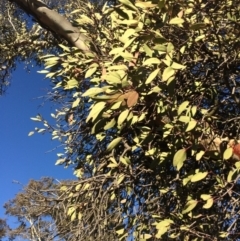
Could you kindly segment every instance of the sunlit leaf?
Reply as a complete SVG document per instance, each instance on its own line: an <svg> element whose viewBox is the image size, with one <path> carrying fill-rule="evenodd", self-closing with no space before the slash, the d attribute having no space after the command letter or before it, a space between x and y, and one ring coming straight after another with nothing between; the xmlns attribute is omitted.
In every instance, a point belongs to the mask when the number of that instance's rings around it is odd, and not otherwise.
<svg viewBox="0 0 240 241"><path fill-rule="evenodd" d="M205 178L208 174L208 172L199 172L194 175L193 176L191 179L191 182L196 182L201 180Z"/></svg>
<svg viewBox="0 0 240 241"><path fill-rule="evenodd" d="M224 160L227 160L231 158L233 154L233 148L228 148L224 151L223 156Z"/></svg>
<svg viewBox="0 0 240 241"><path fill-rule="evenodd" d="M155 70L150 74L145 82L145 84L149 84L150 83L155 79L158 74L160 70L159 68Z"/></svg>
<svg viewBox="0 0 240 241"><path fill-rule="evenodd" d="M204 210L205 209L207 209L211 208L214 202L213 198L211 198L207 200L206 204L203 205Z"/></svg>
<svg viewBox="0 0 240 241"><path fill-rule="evenodd" d="M174 18L169 21L169 24L180 24L184 23L184 19L177 17Z"/></svg>
<svg viewBox="0 0 240 241"><path fill-rule="evenodd" d="M180 170L183 165L183 164L187 157L186 152L186 150L185 149L181 149L177 151L174 156L173 161L173 165L178 169L176 170Z"/></svg>
<svg viewBox="0 0 240 241"><path fill-rule="evenodd" d="M119 115L118 120L118 125L120 125L126 120L129 113L129 110L127 109L125 110Z"/></svg>
<svg viewBox="0 0 240 241"><path fill-rule="evenodd" d="M197 121L195 120L191 120L188 124L188 125L185 131L187 132L192 130L196 127Z"/></svg>
<svg viewBox="0 0 240 241"><path fill-rule="evenodd" d="M174 75L175 73L174 69L172 67L168 67L166 68L165 68L162 75L162 79L163 81L167 81L170 77Z"/></svg>
<svg viewBox="0 0 240 241"><path fill-rule="evenodd" d="M115 148L120 142L122 139L122 137L118 137L113 140L111 142L108 146L106 150L108 152L109 152Z"/></svg>
<svg viewBox="0 0 240 241"><path fill-rule="evenodd" d="M189 213L191 211L195 208L198 202L195 200L192 200L188 201L183 210L182 213L183 214Z"/></svg>

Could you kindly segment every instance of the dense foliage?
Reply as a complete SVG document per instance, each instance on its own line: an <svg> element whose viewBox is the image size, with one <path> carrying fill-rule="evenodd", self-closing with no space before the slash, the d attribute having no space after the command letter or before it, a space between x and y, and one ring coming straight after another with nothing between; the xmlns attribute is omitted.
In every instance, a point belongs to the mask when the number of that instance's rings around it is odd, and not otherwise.
<svg viewBox="0 0 240 241"><path fill-rule="evenodd" d="M58 183L59 191L52 204L55 209L60 204L64 205L64 211L70 220L65 226L67 231L72 233L65 240L81 240L86 239L113 240L112 232L118 236L117 240L124 240L128 237L139 240L237 240L240 232L239 205L239 178L240 162L231 160L232 149L220 145L223 138L239 139L239 106L240 102L239 83L239 45L239 2L230 0L168 1L161 0L143 1L120 0L118 5L112 6L106 4L101 11L97 11L91 3L80 4L69 16L88 38L89 51L85 52L65 44L60 44L61 52L44 55L40 58L45 64L46 69L42 71L51 81L54 87L50 99L62 104L62 108L51 114L57 124L55 126L39 115L31 119L44 123L44 127L36 128L34 132L50 132L53 139L57 139L65 145L65 152L60 155L56 163L74 167L78 182ZM60 222L60 217L50 214L56 223ZM39 217L45 212L41 211Z"/></svg>

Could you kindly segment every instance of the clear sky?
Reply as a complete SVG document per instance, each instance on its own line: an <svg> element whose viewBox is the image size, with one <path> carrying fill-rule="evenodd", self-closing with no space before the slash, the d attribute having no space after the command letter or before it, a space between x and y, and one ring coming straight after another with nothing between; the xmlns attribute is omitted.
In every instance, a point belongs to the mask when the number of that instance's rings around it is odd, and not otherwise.
<svg viewBox="0 0 240 241"><path fill-rule="evenodd" d="M14 197L15 194L21 189L20 185L13 183L13 179L23 184L27 184L30 179L38 180L42 177L53 177L59 179L74 179L73 172L71 168L66 169L61 166L54 166L57 159L56 153L61 152L62 149L48 152L60 144L57 140L51 140L51 135L47 134L44 135L38 134L28 137L28 133L33 130L40 123L29 120L40 112L47 120L51 119L50 114L55 109L50 102L41 107L43 100L36 98L46 94L47 89L50 89L49 80L45 79L43 74L38 74L37 69L32 68L30 74L25 71L22 65L19 65L18 69L13 73L11 85L8 89L6 94L0 98L0 165L0 217L5 218L4 213L3 204Z"/></svg>

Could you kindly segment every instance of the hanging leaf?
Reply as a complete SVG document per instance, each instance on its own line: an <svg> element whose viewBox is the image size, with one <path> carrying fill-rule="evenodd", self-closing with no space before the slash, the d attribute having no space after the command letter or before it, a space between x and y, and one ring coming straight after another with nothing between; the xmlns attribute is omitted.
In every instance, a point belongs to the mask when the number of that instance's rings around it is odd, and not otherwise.
<svg viewBox="0 0 240 241"><path fill-rule="evenodd" d="M122 139L122 137L118 137L113 140L111 142L108 146L106 150L108 152L112 151L119 143Z"/></svg>
<svg viewBox="0 0 240 241"><path fill-rule="evenodd" d="M34 133L34 131L30 131L32 132L29 132L28 136L32 136Z"/></svg>
<svg viewBox="0 0 240 241"><path fill-rule="evenodd" d="M196 154L196 159L197 161L201 160L201 159L205 153L206 152L202 150Z"/></svg>
<svg viewBox="0 0 240 241"><path fill-rule="evenodd" d="M138 10L131 2L132 1L126 0L119 0L119 2L127 6L133 10L139 11Z"/></svg>
<svg viewBox="0 0 240 241"><path fill-rule="evenodd" d="M207 209L211 208L214 202L213 198L211 198L207 200L206 204L203 205L204 210L205 209Z"/></svg>
<svg viewBox="0 0 240 241"><path fill-rule="evenodd" d="M88 69L86 73L85 74L85 78L89 78L90 77L96 72L97 68L98 67L95 67Z"/></svg>
<svg viewBox="0 0 240 241"><path fill-rule="evenodd" d="M86 120L87 123L92 117L92 121L93 121L97 118L99 113L103 110L106 104L105 102L99 102L95 104L91 110Z"/></svg>
<svg viewBox="0 0 240 241"><path fill-rule="evenodd" d="M166 68L165 68L162 75L162 79L163 81L167 81L170 77L174 75L175 73L174 69L172 67L168 67Z"/></svg>
<svg viewBox="0 0 240 241"><path fill-rule="evenodd" d="M197 173L194 175L193 176L191 179L191 182L196 182L201 180L205 178L208 174L208 172L200 172L198 173Z"/></svg>
<svg viewBox="0 0 240 241"><path fill-rule="evenodd" d="M224 160L228 160L232 157L233 153L233 148L227 148L224 152L223 156Z"/></svg>
<svg viewBox="0 0 240 241"><path fill-rule="evenodd" d="M184 208L182 212L182 214L185 214L193 210L196 206L198 202L195 200L192 200L188 201Z"/></svg>
<svg viewBox="0 0 240 241"><path fill-rule="evenodd" d="M152 82L158 74L160 70L159 68L155 70L154 70L148 77L145 83L146 84L148 84Z"/></svg>
<svg viewBox="0 0 240 241"><path fill-rule="evenodd" d="M196 127L197 121L195 120L191 120L188 124L188 125L185 131L187 132L192 130Z"/></svg>
<svg viewBox="0 0 240 241"><path fill-rule="evenodd" d="M161 62L161 60L157 58L150 58L148 59L143 62L143 66L147 65L160 64Z"/></svg>
<svg viewBox="0 0 240 241"><path fill-rule="evenodd" d="M80 102L80 98L77 98L72 104L72 108L74 108L78 106Z"/></svg>
<svg viewBox="0 0 240 241"><path fill-rule="evenodd" d="M104 130L106 130L110 129L115 126L116 122L116 121L114 118L104 126Z"/></svg>
<svg viewBox="0 0 240 241"><path fill-rule="evenodd" d="M169 23L170 24L180 24L184 23L184 19L178 17L174 17L176 18L171 19Z"/></svg>
<svg viewBox="0 0 240 241"><path fill-rule="evenodd" d="M211 195L207 194L202 194L200 197L205 201L211 198Z"/></svg>
<svg viewBox="0 0 240 241"><path fill-rule="evenodd" d="M187 157L186 152L186 150L185 149L181 149L177 151L174 156L173 161L173 165L178 169L176 170L180 170L183 165L183 164Z"/></svg>
<svg viewBox="0 0 240 241"><path fill-rule="evenodd" d="M125 110L119 115L118 120L118 125L121 125L126 119L129 113L129 110L127 109Z"/></svg>
<svg viewBox="0 0 240 241"><path fill-rule="evenodd" d="M101 88L94 87L89 89L84 93L82 95L83 97L92 96L94 96L105 91L103 90L105 89Z"/></svg>
<svg viewBox="0 0 240 241"><path fill-rule="evenodd" d="M183 104L182 102L178 108L178 115L181 115L182 112L185 111L189 104L189 101L184 101Z"/></svg>

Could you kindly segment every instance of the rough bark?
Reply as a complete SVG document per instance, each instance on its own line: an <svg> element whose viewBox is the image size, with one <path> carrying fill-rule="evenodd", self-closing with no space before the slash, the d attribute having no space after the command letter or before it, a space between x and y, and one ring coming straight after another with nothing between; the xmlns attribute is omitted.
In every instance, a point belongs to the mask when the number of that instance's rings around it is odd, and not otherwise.
<svg viewBox="0 0 240 241"><path fill-rule="evenodd" d="M74 27L66 18L55 11L50 9L45 3L39 0L9 0L10 2L14 2L26 12L31 15L35 17L39 24L46 27L46 28L60 36L70 43L71 45L80 49L85 52L89 52L89 48L87 45L88 40L86 36L84 34L80 33L78 28Z"/></svg>

